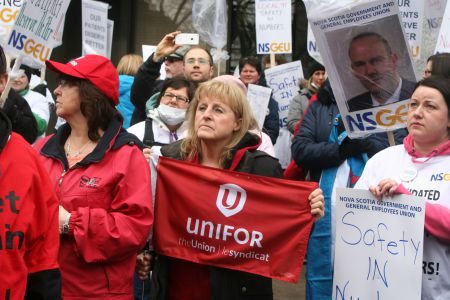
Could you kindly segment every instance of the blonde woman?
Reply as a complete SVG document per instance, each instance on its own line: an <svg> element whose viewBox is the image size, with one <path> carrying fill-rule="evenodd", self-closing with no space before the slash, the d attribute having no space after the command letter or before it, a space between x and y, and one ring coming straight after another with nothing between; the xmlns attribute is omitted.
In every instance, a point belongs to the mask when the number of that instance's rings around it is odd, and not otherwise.
<svg viewBox="0 0 450 300"><path fill-rule="evenodd" d="M244 172L271 177L282 177L282 170L277 160L264 152L256 150L259 144L259 137L249 132L253 119L251 111L245 95L240 88L233 84L216 81L209 81L199 85L187 114L188 133L185 139L161 148L161 155L215 168ZM152 298L160 300L173 299L241 299L238 295L242 295L242 287L246 287L246 295L254 294L261 300L273 298L271 279L261 276L238 271L208 266L177 259L161 256L154 260ZM318 218L323 215L323 199L322 192L318 189L309 196L311 205L311 214Z"/></svg>
<svg viewBox="0 0 450 300"><path fill-rule="evenodd" d="M143 59L142 56L135 54L126 54L121 58L117 67L117 71L119 75L120 89L119 103L116 108L120 111L124 119L123 126L126 130L130 125L131 117L135 108L133 104L131 103L130 98L131 87L134 81L134 77L136 74L139 68L143 63Z"/></svg>

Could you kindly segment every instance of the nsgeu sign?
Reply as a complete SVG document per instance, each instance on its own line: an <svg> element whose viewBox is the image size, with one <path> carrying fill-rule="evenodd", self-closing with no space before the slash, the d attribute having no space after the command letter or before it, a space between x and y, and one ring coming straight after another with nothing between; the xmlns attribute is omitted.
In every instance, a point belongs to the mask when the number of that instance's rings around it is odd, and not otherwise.
<svg viewBox="0 0 450 300"><path fill-rule="evenodd" d="M307 196L317 187L317 183L291 181L205 167L162 157L159 159L156 192L154 239L156 251L161 254L198 263L243 271L290 282L297 282L307 246L307 242L313 221Z"/></svg>

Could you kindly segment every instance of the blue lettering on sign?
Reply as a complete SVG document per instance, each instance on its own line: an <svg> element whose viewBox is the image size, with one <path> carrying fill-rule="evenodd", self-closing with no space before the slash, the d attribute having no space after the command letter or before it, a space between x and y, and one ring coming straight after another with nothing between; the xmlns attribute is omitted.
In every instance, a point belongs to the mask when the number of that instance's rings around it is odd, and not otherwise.
<svg viewBox="0 0 450 300"><path fill-rule="evenodd" d="M360 300L362 299L358 296L351 295L347 295L347 288L350 282L351 281L347 281L344 286L342 290L339 285L336 285L335 294L335 299L338 300ZM376 300L380 300L380 293L378 290L377 293L376 298L370 298Z"/></svg>
<svg viewBox="0 0 450 300"><path fill-rule="evenodd" d="M383 268L383 272L381 272L378 262L376 258L374 258L373 265L373 272L372 269L372 259L373 258L369 257L369 267L366 280L367 279L368 281L371 273L373 274L372 279L373 280L375 280L375 276L378 275L381 279L386 287L387 289L388 285L388 284L386 272L386 268L388 261L385 262Z"/></svg>
<svg viewBox="0 0 450 300"><path fill-rule="evenodd" d="M355 127L356 127L358 131L362 131L367 130L367 131L376 129L377 124L373 119L373 112L367 112L365 113L356 115L356 121L351 115L347 115L346 117L349 128L351 132L355 131ZM364 122L374 126L365 126Z"/></svg>
<svg viewBox="0 0 450 300"><path fill-rule="evenodd" d="M407 256L407 249L413 248L413 262L415 265L420 245L420 242L415 242L411 237L409 241L405 237L405 231L402 231L402 235L398 240L392 241L387 241L383 237L383 232L389 232L389 228L386 224L381 222L377 224L376 230L370 228L362 231L358 226L352 223L350 219L354 212L350 211L343 216L341 222L346 226L343 235L341 236L341 240L348 245L354 246L359 244L371 247L375 247L379 246L380 252L386 252L391 255L396 255L403 254L403 256Z"/></svg>
<svg viewBox="0 0 450 300"><path fill-rule="evenodd" d="M269 43L262 43L264 44L259 43L258 46L258 52L265 52L265 53L269 52Z"/></svg>
<svg viewBox="0 0 450 300"><path fill-rule="evenodd" d="M309 41L308 46L309 52L317 52L317 44L315 42L311 41Z"/></svg>
<svg viewBox="0 0 450 300"><path fill-rule="evenodd" d="M11 43L13 47L19 50L22 50L24 47L24 42L27 38L28 37L20 33L15 30L12 30L10 38L8 42L8 45L11 45Z"/></svg>

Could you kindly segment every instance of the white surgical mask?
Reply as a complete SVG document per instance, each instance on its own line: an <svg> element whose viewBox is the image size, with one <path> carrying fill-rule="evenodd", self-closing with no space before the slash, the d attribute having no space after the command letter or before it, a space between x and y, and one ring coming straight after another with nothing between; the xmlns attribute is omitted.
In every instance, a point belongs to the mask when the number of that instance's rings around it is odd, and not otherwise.
<svg viewBox="0 0 450 300"><path fill-rule="evenodd" d="M161 119L165 124L170 125L176 125L181 123L185 121L187 109L184 109L172 107L161 103L157 108L157 110Z"/></svg>

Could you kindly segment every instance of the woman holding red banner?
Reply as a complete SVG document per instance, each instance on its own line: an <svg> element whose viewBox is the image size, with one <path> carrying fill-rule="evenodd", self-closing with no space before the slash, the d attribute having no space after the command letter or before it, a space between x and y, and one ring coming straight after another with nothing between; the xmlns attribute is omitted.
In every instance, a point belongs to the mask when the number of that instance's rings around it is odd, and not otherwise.
<svg viewBox="0 0 450 300"><path fill-rule="evenodd" d="M355 188L368 189L377 197L391 196L397 193L414 194L432 191L434 196L426 198L425 221L425 230L423 251L422 299L450 299L450 283L448 279L450 275L450 194L449 183L445 178L449 172L450 150L450 80L445 78L434 75L418 83L412 96L409 105L407 123L409 134L404 140L404 144L388 148L373 156L367 163L362 175Z"/></svg>
<svg viewBox="0 0 450 300"><path fill-rule="evenodd" d="M210 81L201 84L198 88L190 107L187 118L188 126L188 133L185 139L161 148L162 155L214 168L226 169L271 177L282 178L282 170L277 160L266 153L256 150L260 142L259 137L249 132L252 122L252 114L246 96L236 85L215 81ZM271 279L261 276L234 270L213 267L158 255L155 260L153 274L152 299L269 299L273 298ZM311 208L311 214L317 219L324 215L323 197L321 189L316 189L309 196ZM146 266L141 266L140 274L147 272Z"/></svg>
<svg viewBox="0 0 450 300"><path fill-rule="evenodd" d="M59 221L60 237L59 262L62 278L62 295L65 300L95 299L100 300L129 300L133 298L133 275L137 251L145 245L153 220L152 210L150 170L140 148L141 142L122 128L122 118L114 106L118 104L119 92L119 80L117 72L110 60L98 55L86 55L64 64L52 61L46 62L48 68L60 74L59 84L54 93L56 97L56 114L67 121L55 134L40 140L36 145L59 199Z"/></svg>

